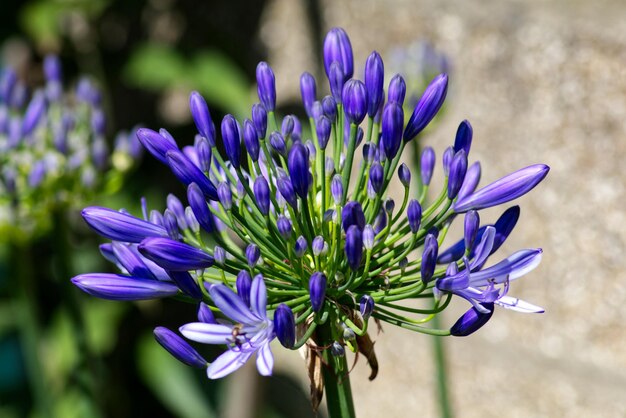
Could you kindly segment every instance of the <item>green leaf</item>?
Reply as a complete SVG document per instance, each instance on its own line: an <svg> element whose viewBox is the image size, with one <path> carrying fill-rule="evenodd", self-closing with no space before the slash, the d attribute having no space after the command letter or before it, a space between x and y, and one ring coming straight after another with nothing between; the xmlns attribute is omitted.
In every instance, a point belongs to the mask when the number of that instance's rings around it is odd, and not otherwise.
<svg viewBox="0 0 626 418"><path fill-rule="evenodd" d="M185 79L184 77L186 71L184 58L171 48L154 43L144 45L135 50L132 55L123 72L125 78L128 83L143 88L156 90L160 90L174 85Z"/></svg>
<svg viewBox="0 0 626 418"><path fill-rule="evenodd" d="M165 406L169 408L172 413L182 418L217 417L216 413L209 404L193 375L194 370L176 360L154 340L152 334L145 334L140 341L138 349L138 365L140 374L145 382L152 390Z"/></svg>

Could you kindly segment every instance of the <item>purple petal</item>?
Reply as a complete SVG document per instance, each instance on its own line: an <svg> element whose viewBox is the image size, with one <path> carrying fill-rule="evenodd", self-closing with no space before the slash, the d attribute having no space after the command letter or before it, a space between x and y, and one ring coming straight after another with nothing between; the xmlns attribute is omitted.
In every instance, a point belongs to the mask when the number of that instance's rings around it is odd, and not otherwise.
<svg viewBox="0 0 626 418"><path fill-rule="evenodd" d="M273 355L271 351L269 341L261 347L257 353L257 359L256 363L258 371L262 376L271 376L273 367L274 361Z"/></svg>
<svg viewBox="0 0 626 418"><path fill-rule="evenodd" d="M252 351L248 352L229 350L219 356L207 369L207 375L209 379L218 379L227 375L237 370L244 365L253 353Z"/></svg>
<svg viewBox="0 0 626 418"><path fill-rule="evenodd" d="M482 266L491 253L493 247L496 230L494 226L487 226L485 232L482 236L480 242L476 245L475 252L475 256L470 265L470 269L476 266Z"/></svg>
<svg viewBox="0 0 626 418"><path fill-rule="evenodd" d="M118 241L138 243L147 237L168 237L167 231L162 227L130 215L107 208L93 206L83 209L82 215L88 225L99 234L112 240Z"/></svg>
<svg viewBox="0 0 626 418"><path fill-rule="evenodd" d="M175 271L186 271L210 267L214 264L214 260L212 256L197 248L184 243L167 238L147 238L141 242L138 248L141 254L154 262L158 265L166 270Z"/></svg>
<svg viewBox="0 0 626 418"><path fill-rule="evenodd" d="M209 290L211 297L216 305L221 311L225 315L229 318L238 323L247 324L256 324L262 319L253 314L240 297L229 288L222 284L218 284L211 287Z"/></svg>
<svg viewBox="0 0 626 418"><path fill-rule="evenodd" d="M250 294L250 303L253 314L254 313L260 318L266 318L267 316L266 308L267 300L267 296L266 287L264 281L263 276L259 274L253 279Z"/></svg>
<svg viewBox="0 0 626 418"><path fill-rule="evenodd" d="M491 282L498 283L502 283L506 280L514 280L526 274L534 269L540 263L542 256L542 249L527 249L518 251L495 265L483 270L471 274L470 281L473 287L487 286Z"/></svg>
<svg viewBox="0 0 626 418"><path fill-rule="evenodd" d="M232 337L232 327L230 326L210 323L198 322L185 324L178 329L182 335L191 340L206 344L227 344Z"/></svg>
<svg viewBox="0 0 626 418"><path fill-rule="evenodd" d="M77 276L71 279L72 283L90 295L105 299L123 301L139 300L161 298L172 296L178 294L179 288L173 284L165 282L115 274L101 273L92 273Z"/></svg>

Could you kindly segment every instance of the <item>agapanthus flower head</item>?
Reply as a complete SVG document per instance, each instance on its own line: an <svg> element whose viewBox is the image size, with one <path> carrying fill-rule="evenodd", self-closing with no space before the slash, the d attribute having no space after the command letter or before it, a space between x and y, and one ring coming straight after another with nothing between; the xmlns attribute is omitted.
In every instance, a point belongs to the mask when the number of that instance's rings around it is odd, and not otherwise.
<svg viewBox="0 0 626 418"><path fill-rule="evenodd" d="M61 64L58 57L50 55L44 59L43 71L45 78L45 86L33 86L31 96L29 90L12 69L3 69L0 80L0 240L15 241L28 240L49 230L53 214L62 212L65 208L78 208L97 195L114 190L120 179L135 163L142 151L134 132L121 132L117 134L114 146L111 150L106 140L107 118L98 98L100 94L94 84L86 79L73 89L64 89Z"/></svg>
<svg viewBox="0 0 626 418"><path fill-rule="evenodd" d="M183 149L164 131L141 130L138 137L152 155L166 164L187 188L188 207L170 197L166 214L135 216L101 208L86 208L86 221L101 235L118 243L102 249L106 258L123 267L123 274L101 281L74 279L81 289L96 296L123 299L175 296L194 303L194 314L204 319L181 326L182 335L196 342L226 346L226 351L206 367L210 379L230 374L257 352L257 366L262 375L271 374L273 359L268 343L276 336L284 348L297 349L306 344L341 358L347 349L374 356L367 326L372 319L427 334L464 336L474 332L488 321L497 306L524 312L541 312L540 308L507 295L512 281L531 271L541 260L541 249L522 250L500 258L495 253L511 233L519 217L519 208L510 208L493 224L481 224L480 210L520 197L538 184L547 174L547 166L534 165L477 190L481 169L471 158L472 128L465 120L447 150L440 154L444 167L436 173L434 148L424 147L418 170L401 163L406 146L435 118L447 94L447 74L432 75L408 122L404 121L403 104L406 86L402 76L392 78L387 97L381 91L383 60L375 53L367 60L365 82L352 78L354 66L351 44L344 30L334 28L324 42L324 63L331 95L319 101L316 82L305 72L300 86L308 122L303 128L295 115L280 117L276 103L274 74L264 62L256 68L260 103L252 106L252 119L243 122L243 129L233 115L226 116L220 127L224 151L210 142L210 170L196 166L198 152ZM452 328L438 329L423 325L444 309L454 296L469 302L471 308ZM454 220L464 223L463 236L450 246L446 237ZM431 201L426 198L436 176L441 177L442 189ZM207 114L200 100L192 104L192 113ZM393 200L390 191L395 188L404 195ZM193 214L201 230L188 220L187 213ZM206 123L198 124L202 136ZM417 178L418 191L410 182Z"/></svg>

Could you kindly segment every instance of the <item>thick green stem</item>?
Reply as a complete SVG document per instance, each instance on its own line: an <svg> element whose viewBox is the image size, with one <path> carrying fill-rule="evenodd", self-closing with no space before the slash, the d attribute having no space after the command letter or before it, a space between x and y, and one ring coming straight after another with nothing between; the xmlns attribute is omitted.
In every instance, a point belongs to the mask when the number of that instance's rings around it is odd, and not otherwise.
<svg viewBox="0 0 626 418"><path fill-rule="evenodd" d="M432 338L433 342L433 348L435 359L436 372L437 390L438 400L439 398L440 414L440 418L451 418L454 416L449 396L447 380L447 366L444 342L443 337L435 336ZM431 321L433 328L440 328L440 315L435 315Z"/></svg>
<svg viewBox="0 0 626 418"><path fill-rule="evenodd" d="M330 348L325 348L322 353L323 362L322 369L327 406L328 418L355 418L355 413L349 377L347 361L345 356L332 356ZM325 324L318 326L317 330L318 344L323 347L329 347L334 341L332 334L332 321L328 320Z"/></svg>

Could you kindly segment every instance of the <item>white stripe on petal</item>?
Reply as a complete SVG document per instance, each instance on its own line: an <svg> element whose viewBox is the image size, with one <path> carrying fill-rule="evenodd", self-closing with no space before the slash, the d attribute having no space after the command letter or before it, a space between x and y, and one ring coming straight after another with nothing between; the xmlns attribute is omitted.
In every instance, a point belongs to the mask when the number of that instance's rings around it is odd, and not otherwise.
<svg viewBox="0 0 626 418"><path fill-rule="evenodd" d="M244 365L247 360L249 359L253 352L245 352L229 350L222 354L212 363L207 367L207 375L209 379L218 379L227 375L235 371Z"/></svg>
<svg viewBox="0 0 626 418"><path fill-rule="evenodd" d="M211 297L216 305L221 311L226 316L238 323L247 324L256 324L261 318L253 314L240 297L236 294L228 287L222 284L218 284L211 287L209 291Z"/></svg>
<svg viewBox="0 0 626 418"><path fill-rule="evenodd" d="M540 307L519 299L508 296L505 296L494 302L497 304L505 308L524 313L542 313L546 310Z"/></svg>
<svg viewBox="0 0 626 418"><path fill-rule="evenodd" d="M266 318L267 314L266 310L267 296L266 288L263 277L262 275L257 275L253 280L250 293L250 302L252 310L255 314L261 318Z"/></svg>
<svg viewBox="0 0 626 418"><path fill-rule="evenodd" d="M195 322L181 326L179 329L182 335L191 340L207 344L227 344L229 339L232 337L232 327L224 325Z"/></svg>
<svg viewBox="0 0 626 418"><path fill-rule="evenodd" d="M262 346L257 353L257 359L256 363L258 371L261 375L266 376L271 376L272 372L274 361L273 355L271 351L269 342L268 342Z"/></svg>

